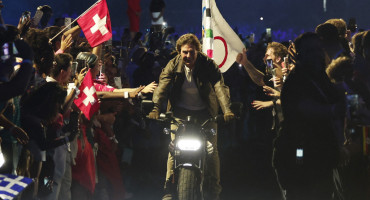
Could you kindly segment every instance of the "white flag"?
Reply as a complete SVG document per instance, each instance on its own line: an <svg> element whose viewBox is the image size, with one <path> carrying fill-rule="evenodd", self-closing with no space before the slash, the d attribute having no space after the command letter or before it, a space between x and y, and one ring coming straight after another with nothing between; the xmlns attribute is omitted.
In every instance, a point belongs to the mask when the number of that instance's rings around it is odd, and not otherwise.
<svg viewBox="0 0 370 200"><path fill-rule="evenodd" d="M215 2L215 0L203 0L202 5L202 18L203 52L213 59L219 66L221 72L223 73L227 71L232 65L235 62L237 54L241 52L245 47L237 34L233 30L225 20L219 11ZM206 5L209 4L209 6Z"/></svg>

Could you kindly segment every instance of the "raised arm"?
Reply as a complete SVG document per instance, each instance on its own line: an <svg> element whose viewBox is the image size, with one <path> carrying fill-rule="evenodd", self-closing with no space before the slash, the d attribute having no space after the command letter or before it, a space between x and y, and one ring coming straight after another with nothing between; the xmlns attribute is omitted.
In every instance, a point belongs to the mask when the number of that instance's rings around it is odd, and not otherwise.
<svg viewBox="0 0 370 200"><path fill-rule="evenodd" d="M265 85L264 80L264 73L263 73L254 67L254 66L248 59L246 54L247 50L243 48L243 52L238 54L236 60L237 63L242 64L251 78L254 83L260 86L264 86Z"/></svg>

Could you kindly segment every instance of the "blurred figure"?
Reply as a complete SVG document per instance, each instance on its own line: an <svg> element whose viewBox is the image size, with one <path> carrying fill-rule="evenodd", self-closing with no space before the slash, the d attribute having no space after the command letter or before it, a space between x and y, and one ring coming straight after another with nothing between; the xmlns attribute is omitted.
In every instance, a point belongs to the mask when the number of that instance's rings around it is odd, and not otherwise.
<svg viewBox="0 0 370 200"><path fill-rule="evenodd" d="M50 74L51 69L53 65L54 57L54 52L52 47L49 43L49 39L44 31L43 31L36 29L30 29L26 34L24 38L24 39L31 47L34 53L34 61L35 75L33 80L31 80L31 84L30 87L37 87L41 84L45 82L45 80L46 76Z"/></svg>
<svg viewBox="0 0 370 200"><path fill-rule="evenodd" d="M37 11L41 11L42 12L42 16L39 23L38 27L41 29L43 29L48 26L49 21L53 13L52 8L48 5L42 5L37 8Z"/></svg>
<svg viewBox="0 0 370 200"><path fill-rule="evenodd" d="M163 25L165 25L162 23L165 23L164 18L165 3L164 0L151 0L149 9L151 13L151 23L153 28L155 32L160 31L161 31Z"/></svg>
<svg viewBox="0 0 370 200"><path fill-rule="evenodd" d="M132 41L135 37L136 33L138 33L140 28L140 19L141 11L140 0L127 0L128 6L127 14L129 18L130 26L130 33L131 39Z"/></svg>
<svg viewBox="0 0 370 200"><path fill-rule="evenodd" d="M318 199L326 200L331 198L335 190L333 178L333 171L337 166L339 159L339 146L335 124L335 120L343 120L345 113L345 100L344 93L339 92L330 81L325 72L326 65L325 52L321 41L318 35L314 33L304 33L297 38L294 43L296 48L296 66L289 76L283 88L281 95L281 99L284 121L278 136L275 140L274 147L273 165L276 171L277 177L282 190L283 199L293 200Z"/></svg>
<svg viewBox="0 0 370 200"><path fill-rule="evenodd" d="M18 175L26 176L35 179L34 188L30 187L29 192L24 194L25 199L30 199L37 196L38 192L39 179L42 167L42 162L46 160L46 150L57 147L66 143L64 139L54 140L49 141L46 132L46 127L53 123L57 118L66 97L66 91L59 86L58 83L45 83L29 95L25 101L22 109L21 122L24 129L28 134L30 138L30 142L23 147L17 171ZM43 179L42 184L43 186Z"/></svg>

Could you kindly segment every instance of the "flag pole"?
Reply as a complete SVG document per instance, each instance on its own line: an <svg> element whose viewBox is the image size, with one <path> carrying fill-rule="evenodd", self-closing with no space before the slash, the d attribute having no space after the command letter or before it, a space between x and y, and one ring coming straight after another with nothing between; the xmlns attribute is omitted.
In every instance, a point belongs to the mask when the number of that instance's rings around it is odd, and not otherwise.
<svg viewBox="0 0 370 200"><path fill-rule="evenodd" d="M58 33L52 38L49 40L49 44L50 43L63 32L71 25L75 22L82 16L89 11L97 4L102 1L100 0L99 0L96 2L85 11L74 20L69 24L66 26Z"/></svg>
<svg viewBox="0 0 370 200"><path fill-rule="evenodd" d="M210 0L202 0L204 1L204 5L206 9L203 17L205 17L204 20L204 27L203 46L202 44L203 51L208 57L213 58L213 41L214 37L213 35L211 13Z"/></svg>

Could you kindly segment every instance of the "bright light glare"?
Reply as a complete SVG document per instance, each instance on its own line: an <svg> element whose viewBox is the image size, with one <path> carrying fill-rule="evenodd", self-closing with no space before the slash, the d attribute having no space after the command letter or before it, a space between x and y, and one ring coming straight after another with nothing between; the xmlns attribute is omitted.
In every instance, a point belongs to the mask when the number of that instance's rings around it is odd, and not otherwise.
<svg viewBox="0 0 370 200"><path fill-rule="evenodd" d="M5 161L2 151L0 154L0 167L2 167L5 162Z"/></svg>
<svg viewBox="0 0 370 200"><path fill-rule="evenodd" d="M199 140L193 139L180 139L177 144L177 145L180 150L190 151L194 151L198 150L201 146L201 142Z"/></svg>
<svg viewBox="0 0 370 200"><path fill-rule="evenodd" d="M162 25L165 26L168 24L165 22L163 22Z"/></svg>
<svg viewBox="0 0 370 200"><path fill-rule="evenodd" d="M262 17L260 17L260 20L263 21L265 19Z"/></svg>

